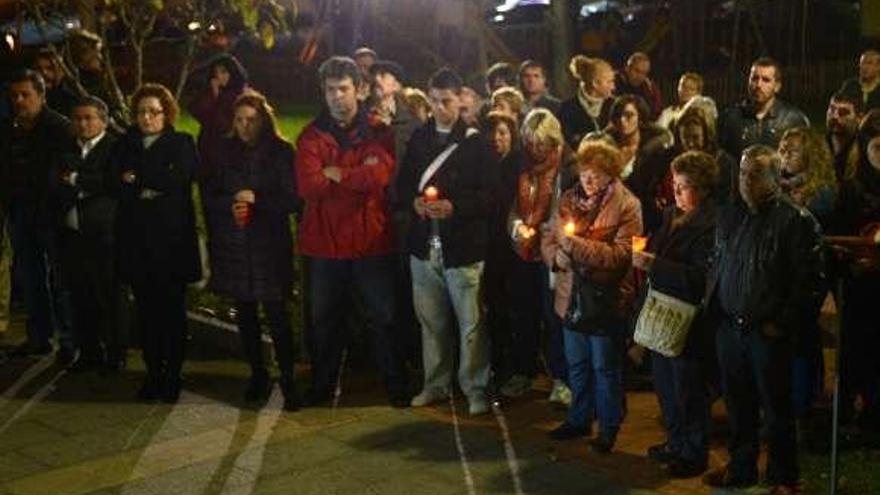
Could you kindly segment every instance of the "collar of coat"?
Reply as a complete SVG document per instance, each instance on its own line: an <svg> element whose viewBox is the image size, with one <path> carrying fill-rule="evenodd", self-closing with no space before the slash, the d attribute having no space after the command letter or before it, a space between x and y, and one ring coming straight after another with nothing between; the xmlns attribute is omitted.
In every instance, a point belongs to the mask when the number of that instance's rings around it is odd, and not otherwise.
<svg viewBox="0 0 880 495"><path fill-rule="evenodd" d="M360 104L356 115L351 125L345 128L339 126L336 120L332 118L329 112L326 108L322 110L321 114L316 118L314 124L317 129L332 136L341 149L349 149L357 146L367 139L373 134L374 126L379 124L371 124L366 107L366 105Z"/></svg>

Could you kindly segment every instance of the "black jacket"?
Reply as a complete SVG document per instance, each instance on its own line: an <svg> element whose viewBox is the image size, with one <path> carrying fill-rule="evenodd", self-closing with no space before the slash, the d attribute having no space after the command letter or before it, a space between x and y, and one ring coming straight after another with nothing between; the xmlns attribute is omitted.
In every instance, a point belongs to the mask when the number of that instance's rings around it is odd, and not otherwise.
<svg viewBox="0 0 880 495"><path fill-rule="evenodd" d="M114 232L114 223L118 190L118 181L111 161L119 138L109 130L83 159L78 143L74 140L60 162L53 168L50 178L50 185L52 193L52 206L55 224L63 228L68 212L75 206L80 233L89 237L112 240ZM71 185L61 179L66 172L73 172L77 174L75 184Z"/></svg>
<svg viewBox="0 0 880 495"><path fill-rule="evenodd" d="M221 142L216 170L204 191L204 202L214 221L210 234L209 245L211 268L210 289L237 300L252 301L278 301L289 297L292 280L292 260L293 242L290 227L290 216L297 207L293 168L294 155L292 146L283 140L269 136L253 147L248 147L236 138L228 138ZM231 211L235 194L244 189L254 190L255 198L250 224L243 228L236 225Z"/></svg>
<svg viewBox="0 0 880 495"><path fill-rule="evenodd" d="M772 107L761 121L757 120L750 102L745 101L727 109L719 118L718 131L719 144L726 151L738 160L743 150L752 145L763 144L776 149L781 138L786 130L796 127L809 127L809 120L802 111L776 97Z"/></svg>
<svg viewBox="0 0 880 495"><path fill-rule="evenodd" d="M714 262L708 279L706 299L713 314L731 319L748 328L759 329L767 323L773 323L781 330L790 335L802 328L824 296L825 280L823 252L818 222L808 211L795 205L781 194L760 207L758 213L751 213L741 201L726 206L720 211L713 256Z"/></svg>
<svg viewBox="0 0 880 495"><path fill-rule="evenodd" d="M863 114L875 108L880 108L880 84L871 92L866 95L863 92L859 79L856 77L846 80L841 86L840 91L848 95L853 96L862 100L864 104L863 107Z"/></svg>
<svg viewBox="0 0 880 495"><path fill-rule="evenodd" d="M582 138L590 133L602 130L607 123L610 107L613 99L609 98L603 103L599 118L595 119L584 110L579 101L577 95L561 103L557 114L562 128L564 138L569 147L576 152Z"/></svg>
<svg viewBox="0 0 880 495"><path fill-rule="evenodd" d="M459 267L485 260L487 254L490 218L494 201L493 195L498 188L499 172L484 136L469 130L465 123L460 120L455 124L445 143L435 143L435 121L431 119L414 133L408 144L406 154L401 164L397 186L398 210L407 212L412 219L407 242L407 252L421 259L427 259L431 220L417 217L413 207L414 198L422 192L417 190L422 174L436 157L450 144L459 143L457 148L428 182L439 190L441 199L447 199L452 202L454 210L452 216L439 222L445 267Z"/></svg>
<svg viewBox="0 0 880 495"><path fill-rule="evenodd" d="M117 219L117 256L120 279L125 282L136 284L157 278L180 283L193 282L201 279L201 269L192 196L193 177L198 165L195 145L191 135L176 132L169 126L149 148L144 147L143 136L139 130L132 129L122 137L114 158L114 172L120 192ZM133 171L137 179L131 184L122 182L121 177L126 171Z"/></svg>
<svg viewBox="0 0 880 495"><path fill-rule="evenodd" d="M32 213L37 224L48 226L51 222L48 199L50 170L57 164L61 162L62 156L72 141L69 121L63 116L45 106L37 118L36 126L25 134L20 134L14 128L13 120L8 120L0 124L0 198L4 207L8 207L10 201L24 203ZM12 163L13 139L25 139L27 168L14 167Z"/></svg>

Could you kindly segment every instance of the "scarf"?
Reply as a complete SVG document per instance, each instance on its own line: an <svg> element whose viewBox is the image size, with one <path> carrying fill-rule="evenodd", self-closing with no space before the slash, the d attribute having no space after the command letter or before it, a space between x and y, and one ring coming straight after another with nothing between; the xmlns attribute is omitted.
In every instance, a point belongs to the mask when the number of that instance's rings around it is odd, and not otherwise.
<svg viewBox="0 0 880 495"><path fill-rule="evenodd" d="M604 101L604 98L597 98L590 96L584 89L582 84L578 90L577 95L578 101L585 112L594 119L599 119Z"/></svg>

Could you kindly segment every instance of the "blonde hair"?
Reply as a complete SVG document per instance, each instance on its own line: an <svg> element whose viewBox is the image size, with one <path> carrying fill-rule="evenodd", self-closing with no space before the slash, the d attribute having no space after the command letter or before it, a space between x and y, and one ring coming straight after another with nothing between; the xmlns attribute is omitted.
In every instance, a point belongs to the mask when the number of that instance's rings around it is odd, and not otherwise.
<svg viewBox="0 0 880 495"><path fill-rule="evenodd" d="M679 80L679 84L683 81L690 81L694 82L697 87L698 94L702 94L703 89L704 85L704 81L703 77L699 74L695 72L686 72L681 75Z"/></svg>
<svg viewBox="0 0 880 495"><path fill-rule="evenodd" d="M511 87L502 87L492 93L490 106L493 107L499 102L505 102L511 109L515 118L518 118L525 104L525 100L522 94L518 89Z"/></svg>
<svg viewBox="0 0 880 495"><path fill-rule="evenodd" d="M572 75L582 83L586 84L590 84L597 78L599 74L605 71L609 71L613 72L612 66L606 61L600 58L588 57L580 54L574 56L571 60L569 66L569 70Z"/></svg>
<svg viewBox="0 0 880 495"><path fill-rule="evenodd" d="M544 108L535 108L526 115L520 130L523 141L534 140L555 147L561 146L564 142L561 125L558 119L548 110Z"/></svg>
<svg viewBox="0 0 880 495"><path fill-rule="evenodd" d="M412 87L407 87L402 90L402 95L405 102L410 108L414 110L420 108L425 110L429 115L431 111L431 104L425 92L420 89Z"/></svg>
<svg viewBox="0 0 880 495"><path fill-rule="evenodd" d="M807 203L812 200L822 187L831 186L836 192L838 188L835 170L833 164L833 157L830 150L823 137L817 131L804 127L796 127L785 131L779 143L780 148L784 142L794 139L799 139L802 147L801 155L807 175L806 181L801 190Z"/></svg>
<svg viewBox="0 0 880 495"><path fill-rule="evenodd" d="M623 156L619 148L602 140L583 140L581 143L577 152L577 170L579 173L584 171L591 167L595 167L613 178L619 178L624 166Z"/></svg>

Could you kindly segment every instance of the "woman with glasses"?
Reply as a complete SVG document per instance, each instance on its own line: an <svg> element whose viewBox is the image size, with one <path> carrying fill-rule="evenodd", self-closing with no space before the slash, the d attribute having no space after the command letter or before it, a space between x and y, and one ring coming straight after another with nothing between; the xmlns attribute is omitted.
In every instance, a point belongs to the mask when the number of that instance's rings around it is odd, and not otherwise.
<svg viewBox="0 0 880 495"><path fill-rule="evenodd" d="M198 163L196 150L192 136L174 131L173 124L178 114L177 103L167 87L147 82L132 95L132 107L136 116L136 122L120 141L116 156L115 167L118 179L119 195L117 222L119 275L122 282L130 284L135 298L137 318L147 376L137 396L144 400L162 400L169 403L177 402L180 394L186 323L185 290L187 283L199 280L201 275L193 205L191 194L193 175Z"/></svg>

